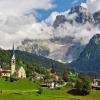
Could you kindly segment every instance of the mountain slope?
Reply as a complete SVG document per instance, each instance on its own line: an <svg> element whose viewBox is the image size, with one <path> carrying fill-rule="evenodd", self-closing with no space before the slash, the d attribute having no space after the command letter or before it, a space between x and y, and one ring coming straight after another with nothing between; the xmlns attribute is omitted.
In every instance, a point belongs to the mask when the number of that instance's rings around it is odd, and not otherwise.
<svg viewBox="0 0 100 100"><path fill-rule="evenodd" d="M55 64L56 70L56 71L60 72L64 69L63 68L65 65L61 63L55 61L41 56L38 56L34 54L22 51L17 51L19 50L15 51L16 61L16 63L17 67L23 65L21 66L28 67L35 65L38 66L42 66L49 69L50 68L51 68L53 62ZM12 55L12 51L10 50L8 51L0 49L0 65L3 67L9 67L10 66L10 62Z"/></svg>
<svg viewBox="0 0 100 100"><path fill-rule="evenodd" d="M78 70L84 72L95 72L100 73L100 34L97 34L90 40L89 45L88 43L86 47L80 55L78 59L70 64L71 67L74 67Z"/></svg>

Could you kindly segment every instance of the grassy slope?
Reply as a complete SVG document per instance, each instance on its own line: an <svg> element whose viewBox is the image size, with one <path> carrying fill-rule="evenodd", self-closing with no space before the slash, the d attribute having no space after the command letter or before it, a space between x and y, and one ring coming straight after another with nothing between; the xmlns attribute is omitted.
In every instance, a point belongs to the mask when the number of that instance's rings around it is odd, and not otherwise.
<svg viewBox="0 0 100 100"><path fill-rule="evenodd" d="M37 89L37 85L27 79L25 79L13 82L5 81L4 79L0 79L0 90L24 90L22 91L27 90L32 90Z"/></svg>

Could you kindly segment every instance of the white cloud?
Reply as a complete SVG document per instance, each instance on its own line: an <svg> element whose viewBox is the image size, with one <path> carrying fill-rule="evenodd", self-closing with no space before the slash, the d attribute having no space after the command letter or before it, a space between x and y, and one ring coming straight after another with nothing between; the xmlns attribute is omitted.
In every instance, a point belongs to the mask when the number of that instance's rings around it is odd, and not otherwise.
<svg viewBox="0 0 100 100"><path fill-rule="evenodd" d="M33 9L34 12L35 10L40 8L45 9L49 9L55 6L52 4L52 0L41 0L41 4L40 2L39 4L40 0L0 0L0 47L6 48L10 48L12 45L14 41L16 44L27 38L32 39L48 39L52 37L54 32L55 32L55 36L62 37L69 36L75 38L71 41L77 42L81 42L79 43L84 44L88 43L88 42L92 36L100 31L98 28L88 24L86 25L79 25L75 23L74 25L73 25L66 23L62 26L64 27L61 26L55 30L53 28L51 25L52 25L57 15L63 14L67 16L68 19L72 18L72 20L75 15L70 15L70 17L66 15L67 13L67 12L60 13L58 12L53 12L45 21L38 23L34 15L31 15L27 16L23 14L26 13ZM94 8L93 12L95 9L98 10L92 4L93 2L97 3L97 1L100 5L100 1L99 0L95 0L94 1L90 0L88 0L89 9L92 10L91 8L94 7Z"/></svg>
<svg viewBox="0 0 100 100"><path fill-rule="evenodd" d="M23 14L28 12L33 9L33 10L36 9L49 9L55 6L52 2L52 0L0 0L0 13L2 13L6 15L7 15L11 14L9 15L16 14L14 15L19 14Z"/></svg>
<svg viewBox="0 0 100 100"><path fill-rule="evenodd" d="M58 37L62 37L62 38L67 36L68 37L72 37L72 41L71 39L70 43L80 43L82 45L86 45L89 41L95 34L100 32L100 29L99 28L94 26L94 25L89 24L89 23L82 25L75 23L72 25L68 23L66 23L58 27L55 31L55 36Z"/></svg>
<svg viewBox="0 0 100 100"><path fill-rule="evenodd" d="M87 0L87 5L89 10L93 13L100 10L100 0Z"/></svg>
<svg viewBox="0 0 100 100"><path fill-rule="evenodd" d="M55 14L58 14L59 16L59 13L54 13L54 15L53 15L54 17L49 18L45 21L39 22L36 21L35 17L31 15L29 16L21 15L23 16L10 16L10 15L8 16L0 15L1 16L0 19L0 47L7 48L11 48L11 47L14 41L17 44L21 42L23 40L27 38L30 39L48 39L54 37L52 36L61 37L72 37L73 39L73 40L69 42L75 42L75 43L77 42L83 44L81 45L85 45L89 42L90 38L92 38L93 35L100 32L100 29L97 27L92 26L94 25L88 24L82 25L75 23L73 25L68 23L66 23L60 26L56 29L52 29L54 28L50 25L48 25L49 22L51 22L55 21L51 19L55 19ZM65 14L68 19L72 18L72 19L77 15L75 14L69 16L65 13L62 14ZM47 22L48 20L48 23Z"/></svg>
<svg viewBox="0 0 100 100"><path fill-rule="evenodd" d="M45 23L41 22L43 23L37 23L36 17L37 11L36 13L36 9L44 9L46 10L51 9L56 6L55 5L53 2L53 0L0 0L0 47L7 48L11 47L11 46L13 42L18 43L24 39L27 38L44 38L42 37L46 38L50 37L48 35L48 31L49 33L50 28L47 27ZM31 12L33 12L33 14L28 14ZM45 30L41 29L45 27ZM27 13L28 15L28 16L26 15Z"/></svg>
<svg viewBox="0 0 100 100"><path fill-rule="evenodd" d="M0 47L5 48L9 48L11 47L13 42L17 43L16 44L21 42L23 40L27 38L30 39L47 39L51 37L52 35L52 27L49 26L48 28L48 25L45 23L43 22L45 21L38 23L34 17L35 16L30 15L30 16L21 15L23 16L9 16L11 15L7 16L1 15L0 20Z"/></svg>

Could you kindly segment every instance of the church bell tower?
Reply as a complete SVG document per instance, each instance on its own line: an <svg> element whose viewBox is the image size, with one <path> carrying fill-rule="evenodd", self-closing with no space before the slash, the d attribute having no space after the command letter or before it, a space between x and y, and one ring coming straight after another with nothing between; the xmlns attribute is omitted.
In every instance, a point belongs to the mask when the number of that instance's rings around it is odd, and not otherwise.
<svg viewBox="0 0 100 100"><path fill-rule="evenodd" d="M11 60L11 75L13 75L15 73L16 63L15 55L14 44L13 45L13 51L12 49L13 53Z"/></svg>

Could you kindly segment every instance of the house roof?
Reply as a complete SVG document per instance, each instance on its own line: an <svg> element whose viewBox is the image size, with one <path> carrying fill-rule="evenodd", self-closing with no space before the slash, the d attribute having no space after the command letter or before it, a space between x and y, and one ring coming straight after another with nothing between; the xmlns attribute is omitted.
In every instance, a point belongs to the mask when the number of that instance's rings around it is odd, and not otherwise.
<svg viewBox="0 0 100 100"><path fill-rule="evenodd" d="M17 72L22 68L25 69L22 67L23 66L19 67L16 69L16 73Z"/></svg>
<svg viewBox="0 0 100 100"><path fill-rule="evenodd" d="M11 70L3 70L1 71L0 72L1 73L11 73Z"/></svg>

